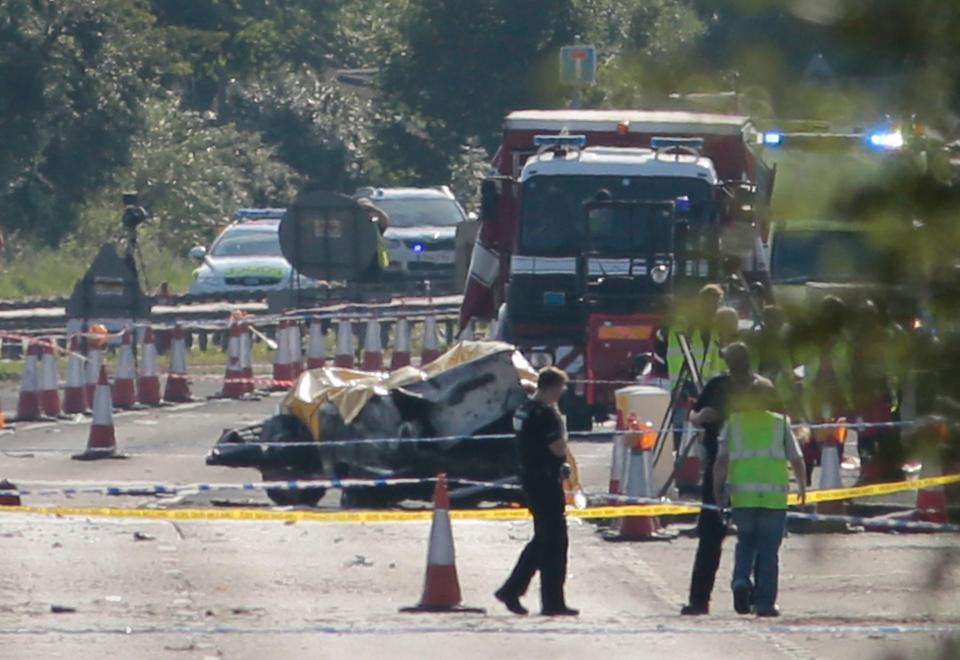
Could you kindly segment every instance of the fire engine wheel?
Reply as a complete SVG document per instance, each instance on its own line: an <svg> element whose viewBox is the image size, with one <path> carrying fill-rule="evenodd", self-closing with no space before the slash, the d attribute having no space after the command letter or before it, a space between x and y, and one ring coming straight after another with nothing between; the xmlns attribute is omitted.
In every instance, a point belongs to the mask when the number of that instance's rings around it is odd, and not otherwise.
<svg viewBox="0 0 960 660"><path fill-rule="evenodd" d="M265 493L273 503L279 506L302 506L315 507L323 497L327 491L323 488L310 488L299 490L275 489L268 488Z"/></svg>

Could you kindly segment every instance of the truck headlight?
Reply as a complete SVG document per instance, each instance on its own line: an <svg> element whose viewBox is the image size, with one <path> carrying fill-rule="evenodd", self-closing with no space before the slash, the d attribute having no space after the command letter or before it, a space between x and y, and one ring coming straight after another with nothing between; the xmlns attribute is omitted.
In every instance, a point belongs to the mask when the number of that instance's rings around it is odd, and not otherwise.
<svg viewBox="0 0 960 660"><path fill-rule="evenodd" d="M670 271L669 267L665 264L656 264L651 270L650 275L653 282L659 285L664 284L669 279Z"/></svg>
<svg viewBox="0 0 960 660"><path fill-rule="evenodd" d="M529 362L534 368L539 369L553 365L553 357L552 353L540 351L534 351L529 356Z"/></svg>

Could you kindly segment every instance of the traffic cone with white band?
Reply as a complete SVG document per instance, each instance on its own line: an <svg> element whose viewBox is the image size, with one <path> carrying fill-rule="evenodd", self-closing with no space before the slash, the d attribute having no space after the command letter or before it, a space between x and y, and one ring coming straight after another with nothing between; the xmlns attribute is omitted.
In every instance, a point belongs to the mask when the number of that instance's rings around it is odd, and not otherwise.
<svg viewBox="0 0 960 660"><path fill-rule="evenodd" d="M293 380L297 378L303 370L304 359L303 352L303 342L300 322L297 318L290 321L288 333Z"/></svg>
<svg viewBox="0 0 960 660"><path fill-rule="evenodd" d="M32 341L28 346L24 362L21 378L20 390L17 408L17 419L21 421L35 421L41 419L41 415L39 391L39 359L41 354L40 345Z"/></svg>
<svg viewBox="0 0 960 660"><path fill-rule="evenodd" d="M326 364L326 354L325 335L323 329L322 319L319 317L312 317L309 328L309 340L307 360L307 365L308 369L314 369L323 368Z"/></svg>
<svg viewBox="0 0 960 660"><path fill-rule="evenodd" d="M337 326L336 351L334 361L335 366L341 368L354 368L354 358L353 335L352 323L348 320L339 320Z"/></svg>
<svg viewBox="0 0 960 660"><path fill-rule="evenodd" d="M229 327L229 336L227 344L227 361L222 392L221 395L225 398L239 399L244 396L243 379L243 372L241 354L241 327L239 321L232 320Z"/></svg>
<svg viewBox="0 0 960 660"><path fill-rule="evenodd" d="M427 365L437 359L441 353L435 317L433 315L425 317L424 324L421 357L421 366Z"/></svg>
<svg viewBox="0 0 960 660"><path fill-rule="evenodd" d="M484 613L483 609L461 606L462 598L456 566L454 544L449 514L449 500L445 474L438 474L434 497L434 511L431 526L424 588L420 603L416 606L403 608L401 612L471 612Z"/></svg>
<svg viewBox="0 0 960 660"><path fill-rule="evenodd" d="M63 402L63 412L67 414L81 414L87 412L86 378L84 372L84 362L83 357L80 353L80 341L78 335L73 335L69 344L69 354L66 373L66 379Z"/></svg>
<svg viewBox="0 0 960 660"><path fill-rule="evenodd" d="M821 469L818 487L821 490L839 489L843 487L841 475L841 451L847 435L847 427L838 425L845 424L846 419L839 419L837 428L823 429L820 437L821 447ZM843 515L846 510L846 504L844 500L816 502L815 509L818 514L829 515Z"/></svg>
<svg viewBox="0 0 960 660"><path fill-rule="evenodd" d="M390 367L392 371L410 365L411 361L411 353L410 328L408 320L402 317L396 321L395 329L394 346L392 353Z"/></svg>
<svg viewBox="0 0 960 660"><path fill-rule="evenodd" d="M366 324L365 336L361 366L361 370L371 372L378 372L383 370L383 350L381 338L380 321L374 316L369 318Z"/></svg>
<svg viewBox="0 0 960 660"><path fill-rule="evenodd" d="M274 353L273 370L273 379L275 382L270 389L285 389L295 378L291 352L290 329L290 322L284 318L279 321L276 337L277 349Z"/></svg>
<svg viewBox="0 0 960 660"><path fill-rule="evenodd" d="M157 362L157 353L153 331L151 326L147 326L143 335L141 367L138 382L139 399L142 404L158 407L161 403L161 391L159 373Z"/></svg>
<svg viewBox="0 0 960 660"><path fill-rule="evenodd" d="M100 374L94 397L93 408L93 417L87 444L85 451L72 457L77 460L91 460L105 458L124 458L123 454L118 454L113 416L113 406L111 390L105 366L101 365Z"/></svg>
<svg viewBox="0 0 960 660"><path fill-rule="evenodd" d="M61 413L61 404L59 392L59 377L57 359L53 349L55 339L51 337L41 346L41 356L40 400L41 408L44 415L51 417L58 417Z"/></svg>
<svg viewBox="0 0 960 660"><path fill-rule="evenodd" d="M178 323L173 329L173 340L171 345L168 372L163 399L169 402L182 403L192 401L187 373L186 350L185 334L183 329Z"/></svg>
<svg viewBox="0 0 960 660"><path fill-rule="evenodd" d="M254 381L252 347L252 334L248 323L243 322L240 324L241 330L240 341L241 353L242 388L245 394L253 393L256 389Z"/></svg>
<svg viewBox="0 0 960 660"><path fill-rule="evenodd" d="M131 329L125 329L122 334L122 340L117 367L117 371L113 387L112 397L113 403L117 408L126 409L132 408L136 405L137 399L135 386L136 376L136 368L132 345L132 333Z"/></svg>
<svg viewBox="0 0 960 660"><path fill-rule="evenodd" d="M624 433L627 429L622 412L618 409L616 421L616 432L613 437L612 446L611 466L608 492L612 495L623 495L622 491L625 463L624 459L625 449L625 445L624 441L626 437ZM610 498L610 504L615 504L619 503L616 498Z"/></svg>
<svg viewBox="0 0 960 660"><path fill-rule="evenodd" d="M656 442L657 434L651 423L642 424L633 417L627 423L631 431L624 438L625 445L626 475L625 493L629 498L655 499L652 478L652 450ZM634 515L616 519L611 532L603 537L608 540L627 541L668 540L674 538L677 534L668 534L662 527L658 517L647 515ZM637 505L633 501L630 506Z"/></svg>
<svg viewBox="0 0 960 660"><path fill-rule="evenodd" d="M103 356L102 345L98 338L88 336L86 356L86 367L85 371L86 379L86 400L91 406L95 395L95 391L99 378L99 372L103 362Z"/></svg>

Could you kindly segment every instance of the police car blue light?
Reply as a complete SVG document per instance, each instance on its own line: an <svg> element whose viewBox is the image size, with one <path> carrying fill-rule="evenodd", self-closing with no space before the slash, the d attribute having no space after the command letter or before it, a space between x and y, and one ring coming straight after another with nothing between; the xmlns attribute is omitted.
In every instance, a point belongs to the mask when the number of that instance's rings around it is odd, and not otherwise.
<svg viewBox="0 0 960 660"><path fill-rule="evenodd" d="M582 147L586 145L587 139L585 135L535 135L533 141L535 146L539 147L546 146L555 146L559 147L564 146Z"/></svg>
<svg viewBox="0 0 960 660"><path fill-rule="evenodd" d="M423 252L425 248L424 244L420 243L415 243L410 248L413 252L418 254Z"/></svg>
<svg viewBox="0 0 960 660"><path fill-rule="evenodd" d="M774 147L782 145L784 137L782 133L776 132L767 132L763 134L763 144L767 146Z"/></svg>

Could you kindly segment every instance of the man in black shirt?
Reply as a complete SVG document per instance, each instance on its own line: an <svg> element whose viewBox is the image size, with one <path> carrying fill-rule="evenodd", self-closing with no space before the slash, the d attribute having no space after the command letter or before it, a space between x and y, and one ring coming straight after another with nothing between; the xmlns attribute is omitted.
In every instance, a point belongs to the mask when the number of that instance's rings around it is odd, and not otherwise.
<svg viewBox="0 0 960 660"><path fill-rule="evenodd" d="M730 399L747 390L757 377L752 370L750 354L745 344L739 342L729 345L722 353L729 372L712 377L706 384L695 404L690 419L693 424L703 429L704 465L702 484L702 503L711 505L715 504L713 477L713 468L717 458L719 433L730 411ZM681 609L681 615L700 615L709 613L709 604L721 556L723 540L726 534L726 524L720 512L714 509L702 509L699 515L697 525L699 541L692 573L688 604Z"/></svg>
<svg viewBox="0 0 960 660"><path fill-rule="evenodd" d="M567 375L560 369L548 367L539 372L537 391L515 414L514 422L519 450L521 483L534 521L534 536L523 550L511 575L495 595L514 614L528 614L519 599L524 595L534 574L540 570L542 613L550 616L579 614L577 610L567 607L564 595L568 541L565 514L565 497L562 483L567 452L565 428L557 404L567 387Z"/></svg>

